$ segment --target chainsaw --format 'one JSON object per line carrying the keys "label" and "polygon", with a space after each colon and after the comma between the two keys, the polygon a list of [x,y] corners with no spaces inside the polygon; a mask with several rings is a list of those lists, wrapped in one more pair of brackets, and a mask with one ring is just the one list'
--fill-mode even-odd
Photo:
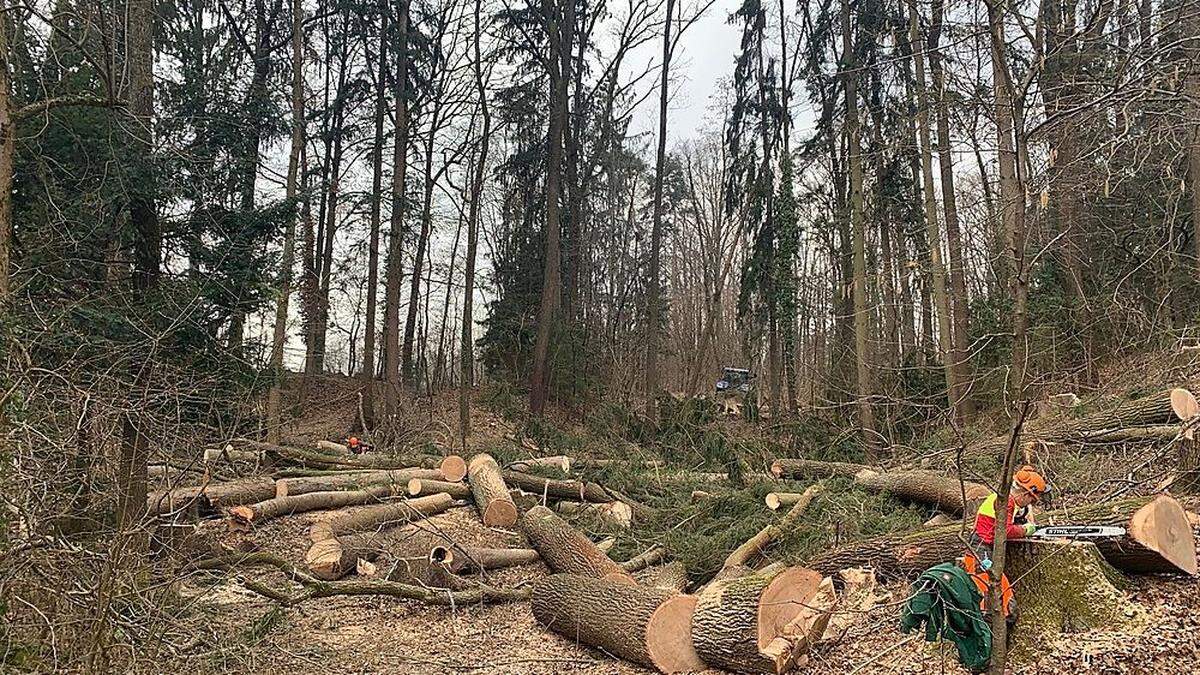
{"label": "chainsaw", "polygon": [[1046,539],[1069,538],[1104,538],[1125,536],[1126,528],[1113,526],[1084,526],[1050,526],[1038,527],[1030,537]]}

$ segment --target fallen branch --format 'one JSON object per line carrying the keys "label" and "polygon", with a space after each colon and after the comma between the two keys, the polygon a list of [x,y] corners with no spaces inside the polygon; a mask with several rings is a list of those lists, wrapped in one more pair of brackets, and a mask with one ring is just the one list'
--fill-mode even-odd
{"label": "fallen branch", "polygon": [[732,568],[746,565],[763,554],[764,550],[773,542],[777,540],[793,529],[813,499],[822,493],[824,488],[819,483],[809,487],[784,516],[778,522],[765,527],[728,555],[722,566],[722,571]]}

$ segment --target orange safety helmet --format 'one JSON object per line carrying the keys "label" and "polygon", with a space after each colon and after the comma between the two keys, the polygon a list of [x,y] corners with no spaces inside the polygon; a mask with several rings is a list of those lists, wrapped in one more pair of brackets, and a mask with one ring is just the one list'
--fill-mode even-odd
{"label": "orange safety helmet", "polygon": [[1034,496],[1035,500],[1040,500],[1042,496],[1048,492],[1048,486],[1046,480],[1035,470],[1029,466],[1024,466],[1015,473],[1013,480],[1014,484],[1022,488]]}
{"label": "orange safety helmet", "polygon": [[352,447],[356,447],[360,442],[357,437],[351,436],[348,440],[348,444]]}

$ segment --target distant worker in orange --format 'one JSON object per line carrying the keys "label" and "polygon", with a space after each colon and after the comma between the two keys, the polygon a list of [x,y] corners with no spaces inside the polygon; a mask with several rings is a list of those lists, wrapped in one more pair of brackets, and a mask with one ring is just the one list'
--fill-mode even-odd
{"label": "distant worker in orange", "polygon": [[[1005,533],[1006,541],[1020,539],[1030,536],[1037,530],[1030,512],[1032,505],[1041,501],[1049,492],[1045,478],[1030,466],[1024,466],[1014,474],[1007,506],[1002,520],[997,513],[998,494],[994,492],[988,495],[977,511],[974,531],[971,536],[969,550],[964,557],[964,566],[985,598],[990,581],[991,556],[996,534],[1003,526]],[[1015,619],[1014,597],[1007,576],[1001,576],[1001,591],[1003,611],[1011,620]]]}
{"label": "distant worker in orange", "polygon": [[347,447],[352,454],[361,454],[373,450],[372,446],[356,437],[357,436],[352,436],[347,439]]}

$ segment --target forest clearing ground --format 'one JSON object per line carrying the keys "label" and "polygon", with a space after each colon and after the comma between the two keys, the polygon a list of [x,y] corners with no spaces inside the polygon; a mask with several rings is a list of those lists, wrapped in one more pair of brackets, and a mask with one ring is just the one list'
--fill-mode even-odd
{"label": "forest clearing ground", "polygon": [[[203,639],[171,661],[170,670],[251,673],[319,671],[334,673],[641,673],[649,671],[577,644],[536,625],[528,602],[486,606],[437,607],[385,597],[337,597],[313,600],[285,609],[245,589],[238,578],[252,578],[279,589],[289,587],[279,572],[260,568],[193,575],[181,585],[181,595],[192,606],[193,628]],[[1126,596],[1147,608],[1145,620],[1116,630],[1061,635],[1035,647],[1036,658],[1015,668],[1014,673],[1173,673],[1194,671],[1200,662],[1200,580],[1160,577],[1134,577]],[[909,585],[902,582],[882,586],[878,608],[855,615],[840,637],[812,651],[808,665],[795,670],[799,673],[963,673],[949,644],[931,645],[900,632],[897,619]],[[309,545],[308,526],[329,514],[318,512],[276,518],[249,535],[262,549],[300,563]],[[466,546],[524,547],[520,533],[484,528],[474,508],[456,508],[427,521]],[[343,409],[350,397],[335,395],[345,384],[330,382],[322,397],[326,403],[298,422],[290,442],[311,442],[315,434],[337,439],[336,429],[353,417]],[[457,401],[452,395],[418,402],[406,418],[410,437],[444,436],[457,420]],[[490,449],[501,443],[520,445],[523,435],[512,422],[484,406],[472,405],[472,451]],[[549,570],[539,564],[488,572],[489,584],[512,588],[545,575]],[[381,533],[387,550],[403,547],[404,530],[394,529]],[[623,545],[644,546],[646,538],[635,530]],[[380,576],[386,574],[391,563],[386,556],[377,561]],[[1186,506],[1195,511],[1198,502],[1191,500]]]}

